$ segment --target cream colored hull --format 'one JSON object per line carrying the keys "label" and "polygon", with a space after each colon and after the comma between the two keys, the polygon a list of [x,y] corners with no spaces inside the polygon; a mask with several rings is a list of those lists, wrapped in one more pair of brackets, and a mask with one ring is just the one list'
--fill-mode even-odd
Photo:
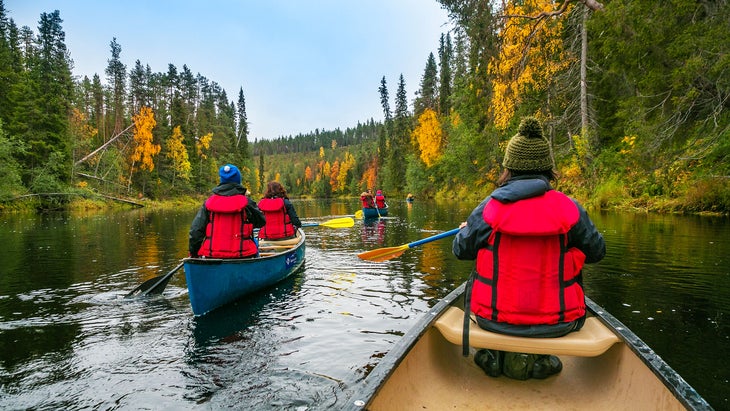
{"label": "cream colored hull", "polygon": [[639,339],[615,319],[590,301],[589,307],[597,308],[602,322],[616,334],[617,340],[600,354],[593,356],[559,355],[563,363],[563,371],[546,379],[519,381],[502,376],[497,378],[489,377],[473,362],[474,347],[467,358],[462,356],[462,346],[448,341],[434,324],[449,307],[434,308],[419,324],[421,330],[411,330],[370,374],[352,396],[347,409],[388,410],[605,410],[664,410],[711,409],[702,397]]}

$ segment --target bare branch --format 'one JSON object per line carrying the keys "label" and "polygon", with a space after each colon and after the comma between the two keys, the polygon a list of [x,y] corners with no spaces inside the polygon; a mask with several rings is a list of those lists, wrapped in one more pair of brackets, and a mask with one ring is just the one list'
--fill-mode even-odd
{"label": "bare branch", "polygon": [[85,161],[99,152],[105,148],[119,137],[121,136],[132,127],[134,126],[134,122],[132,124],[115,136],[98,148],[74,163],[74,167]]}
{"label": "bare branch", "polygon": [[[565,0],[558,9],[553,11],[547,12],[542,12],[538,14],[534,15],[502,15],[498,18],[521,18],[535,20],[541,20],[546,18],[555,16],[563,14],[566,10],[571,0]],[[604,6],[599,2],[595,0],[573,0],[584,4],[585,6],[594,11],[599,11],[603,10]]]}

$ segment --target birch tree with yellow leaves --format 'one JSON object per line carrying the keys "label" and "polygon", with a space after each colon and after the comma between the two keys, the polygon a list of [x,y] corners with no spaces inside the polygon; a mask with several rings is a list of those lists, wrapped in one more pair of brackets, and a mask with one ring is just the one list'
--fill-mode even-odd
{"label": "birch tree with yellow leaves", "polygon": [[173,172],[172,187],[174,187],[176,179],[180,178],[186,181],[190,181],[191,169],[191,165],[187,151],[187,150],[183,142],[183,137],[180,126],[175,126],[171,136],[167,142],[167,150],[166,157],[171,160],[172,170]]}
{"label": "birch tree with yellow leaves", "polygon": [[441,156],[443,152],[444,142],[444,138],[442,128],[436,112],[430,108],[426,108],[418,119],[418,123],[411,135],[412,142],[419,152],[420,158],[427,167],[431,167]]}
{"label": "birch tree with yellow leaves", "polygon": [[153,158],[161,151],[161,145],[152,143],[153,137],[152,130],[156,125],[156,121],[152,109],[148,107],[142,107],[139,113],[133,117],[134,125],[134,137],[135,146],[130,158],[131,162],[129,182],[129,187],[131,187],[132,177],[135,171],[135,165],[139,162],[139,169],[151,172],[155,167]]}

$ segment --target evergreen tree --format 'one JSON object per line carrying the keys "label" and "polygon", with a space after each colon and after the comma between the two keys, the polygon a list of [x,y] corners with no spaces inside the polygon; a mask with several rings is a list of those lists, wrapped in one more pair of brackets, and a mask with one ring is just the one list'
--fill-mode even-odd
{"label": "evergreen tree", "polygon": [[121,62],[120,57],[122,51],[121,46],[117,42],[115,37],[110,43],[111,57],[105,70],[110,87],[111,93],[111,118],[113,121],[113,135],[120,133],[123,129],[124,119],[124,103],[126,83],[126,66]]}
{"label": "evergreen tree", "polygon": [[402,191],[402,188],[406,182],[405,173],[406,156],[408,153],[410,139],[411,119],[408,112],[407,94],[405,88],[405,81],[402,73],[399,78],[399,82],[395,102],[395,110],[393,122],[393,132],[390,141],[388,168],[388,172],[386,176],[385,186],[388,191],[393,193]]}
{"label": "evergreen tree", "polygon": [[[68,117],[73,96],[73,84],[70,68],[71,64],[65,42],[65,35],[61,25],[60,14],[57,10],[51,13],[41,13],[36,42],[35,51],[29,64],[28,100],[36,106],[31,113],[20,114],[25,121],[27,131],[24,137],[29,147],[26,159],[26,167],[30,169],[42,167],[39,173],[47,173],[46,177],[56,178],[60,181],[68,181],[70,177],[71,163],[71,147],[68,129]],[[46,167],[50,158],[54,159],[53,172],[48,175],[50,168]],[[55,152],[57,156],[50,156]]]}
{"label": "evergreen tree", "polygon": [[[196,108],[199,102],[199,96],[197,79],[188,66],[184,64],[181,71],[178,76],[177,86],[179,90],[179,98],[176,102],[178,113],[176,116],[177,120],[176,124],[180,124],[185,134],[192,135],[196,132],[194,123]],[[206,133],[198,132],[196,137]]]}
{"label": "evergreen tree", "polygon": [[[438,96],[439,100],[438,109],[439,107],[439,113],[443,116],[448,115],[450,111],[450,103],[452,84],[452,57],[453,51],[451,42],[451,38],[449,34],[443,35],[442,33],[440,40],[439,55],[440,77]],[[417,115],[421,113],[414,113]]]}
{"label": "evergreen tree", "polygon": [[385,155],[386,157],[389,136],[392,125],[392,120],[386,79],[384,75],[381,80],[379,89],[378,89],[380,96],[380,100],[384,115],[384,125],[379,134],[378,135],[378,151],[374,166],[376,173],[383,167]]}
{"label": "evergreen tree", "polygon": [[247,118],[245,100],[242,87],[241,86],[238,96],[238,100],[236,122],[237,129],[236,147],[238,154],[239,152],[243,160],[250,158],[250,155],[248,139],[249,130]]}
{"label": "evergreen tree", "polygon": [[417,97],[414,102],[414,115],[419,116],[426,108],[436,109],[437,103],[437,83],[438,71],[436,61],[433,53],[429,53],[425,69],[421,81],[420,90]]}
{"label": "evergreen tree", "polygon": [[134,69],[129,73],[129,113],[138,113],[142,106],[151,106],[148,96],[148,81],[145,69],[140,61],[141,60],[136,60]]}
{"label": "evergreen tree", "polygon": [[380,99],[381,105],[383,109],[384,115],[384,121],[387,125],[391,120],[391,113],[389,101],[389,96],[385,76],[383,76],[381,80],[380,86],[378,90],[380,94]]}
{"label": "evergreen tree", "polygon": [[9,119],[11,110],[13,103],[10,99],[10,93],[16,78],[16,72],[12,63],[12,55],[10,41],[10,23],[7,17],[3,0],[0,0],[0,79],[3,79],[0,82],[0,120],[7,121]]}
{"label": "evergreen tree", "polygon": [[91,90],[93,102],[91,113],[89,117],[90,123],[99,130],[99,136],[100,140],[97,145],[100,145],[107,141],[107,136],[105,133],[105,96],[103,87],[101,83],[101,80],[98,74],[94,74],[92,79]]}

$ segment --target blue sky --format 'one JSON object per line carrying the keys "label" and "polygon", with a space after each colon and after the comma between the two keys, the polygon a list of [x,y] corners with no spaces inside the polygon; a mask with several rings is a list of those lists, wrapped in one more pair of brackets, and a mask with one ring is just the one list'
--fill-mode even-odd
{"label": "blue sky", "polygon": [[309,132],[317,128],[328,130],[350,127],[373,118],[379,122],[383,117],[378,90],[382,76],[386,77],[392,108],[399,76],[403,74],[410,103],[419,86],[429,53],[437,54],[440,35],[450,29],[447,14],[435,0],[378,0],[358,1],[336,0],[198,0],[163,1],[159,0],[4,0],[8,15],[19,26],[30,26],[36,34],[40,13],[59,10],[68,48],[74,63],[74,75],[91,77],[95,72],[106,82],[104,71],[110,57],[110,43],[115,36],[122,48],[121,59],[130,71],[137,60],[151,67],[153,72],[166,72],[170,62],[180,70],[185,63],[192,71],[222,85],[231,101],[237,101],[238,91],[243,88],[250,127],[250,140]]}

